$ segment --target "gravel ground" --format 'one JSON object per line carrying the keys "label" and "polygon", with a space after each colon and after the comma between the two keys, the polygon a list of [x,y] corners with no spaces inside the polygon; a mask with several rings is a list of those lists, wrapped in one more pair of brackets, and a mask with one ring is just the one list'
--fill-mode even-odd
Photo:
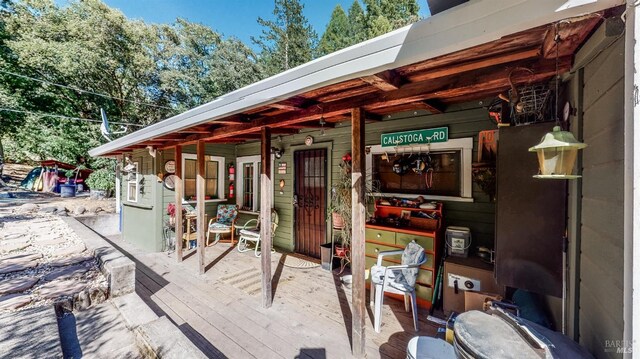
{"label": "gravel ground", "polygon": [[[19,206],[17,211],[5,209],[0,214],[0,313],[48,305],[64,299],[71,299],[80,292],[94,288],[99,288],[106,292],[107,284],[106,279],[99,270],[95,259],[86,249],[82,240],[56,214],[32,213],[19,213]],[[23,289],[27,286],[35,282],[31,288]]]}

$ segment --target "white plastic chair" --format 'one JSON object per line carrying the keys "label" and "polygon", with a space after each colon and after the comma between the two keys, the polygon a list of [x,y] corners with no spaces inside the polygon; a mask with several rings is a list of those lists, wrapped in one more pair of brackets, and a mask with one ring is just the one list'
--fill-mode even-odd
{"label": "white plastic chair", "polygon": [[[239,235],[240,235],[237,247],[239,252],[245,252],[251,250],[249,246],[249,242],[253,243],[256,258],[257,257],[261,257],[261,252],[259,249],[261,237],[259,228],[260,222],[260,216],[256,219],[252,219],[248,221],[242,226],[236,226],[239,231]],[[273,208],[271,213],[272,219],[272,223],[271,230],[272,236],[274,235],[279,221],[278,212]],[[271,252],[275,254],[275,250],[272,247]]]}
{"label": "white plastic chair", "polygon": [[[371,267],[371,282],[370,304],[374,309],[374,328],[376,332],[380,332],[382,310],[384,295],[385,292],[390,293],[404,295],[405,311],[409,312],[409,300],[410,302],[413,316],[414,328],[418,332],[418,318],[415,285],[419,267],[425,263],[427,259],[423,248],[413,241],[406,245],[405,250],[380,251],[377,258],[377,264]],[[402,261],[402,265],[382,266],[383,257],[393,255],[403,255]]]}

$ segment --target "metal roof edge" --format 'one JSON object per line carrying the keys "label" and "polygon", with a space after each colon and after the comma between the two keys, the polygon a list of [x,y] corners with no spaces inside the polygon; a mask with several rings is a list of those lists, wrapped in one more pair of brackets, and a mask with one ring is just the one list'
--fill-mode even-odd
{"label": "metal roof edge", "polygon": [[[397,30],[338,51],[226,94],[212,101],[152,125],[90,150],[89,155],[100,156],[142,141],[185,128],[242,112],[255,107],[279,101],[301,93],[325,86],[426,60],[495,40],[507,35],[564,19],[591,13],[624,4],[625,0],[597,0],[580,6],[568,7],[576,0],[519,0],[507,4],[502,0],[475,0]],[[496,22],[496,16],[502,20]]]}

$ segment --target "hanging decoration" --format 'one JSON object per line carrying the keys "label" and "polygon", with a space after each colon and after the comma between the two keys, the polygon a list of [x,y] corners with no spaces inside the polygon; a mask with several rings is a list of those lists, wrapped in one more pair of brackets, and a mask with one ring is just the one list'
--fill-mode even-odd
{"label": "hanging decoration", "polygon": [[535,178],[548,179],[574,179],[579,178],[582,176],[572,174],[577,157],[577,151],[586,147],[587,145],[578,141],[571,132],[562,130],[558,115],[558,90],[560,79],[558,66],[559,60],[559,45],[560,39],[558,29],[558,23],[555,27],[556,65],[555,96],[555,102],[554,113],[556,125],[551,132],[544,135],[539,144],[530,148],[529,151],[537,153],[539,165],[539,174],[534,176]]}

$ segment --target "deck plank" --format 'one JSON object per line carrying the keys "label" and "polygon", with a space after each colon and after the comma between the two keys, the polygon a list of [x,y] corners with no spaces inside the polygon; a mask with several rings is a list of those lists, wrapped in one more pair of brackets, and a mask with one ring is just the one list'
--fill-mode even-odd
{"label": "deck plank", "polygon": [[[271,268],[276,279],[271,283],[275,292],[272,308],[266,309],[261,306],[260,261],[252,252],[240,253],[224,244],[207,247],[205,260],[206,274],[198,275],[198,257],[189,255],[181,264],[163,253],[146,253],[119,239],[111,237],[113,241],[137,262],[136,290],[158,315],[167,315],[208,357],[311,358],[351,358],[350,332],[351,328],[351,290],[340,283],[339,278],[319,268],[301,269],[289,268],[279,263],[282,253],[272,254]],[[403,302],[385,298],[381,333],[374,333],[370,310],[367,315],[365,349],[368,358],[397,358],[406,356],[406,343],[415,335],[435,336],[436,328],[426,321],[427,310],[420,310],[420,331],[416,333],[413,329],[411,314],[405,312]]]}

